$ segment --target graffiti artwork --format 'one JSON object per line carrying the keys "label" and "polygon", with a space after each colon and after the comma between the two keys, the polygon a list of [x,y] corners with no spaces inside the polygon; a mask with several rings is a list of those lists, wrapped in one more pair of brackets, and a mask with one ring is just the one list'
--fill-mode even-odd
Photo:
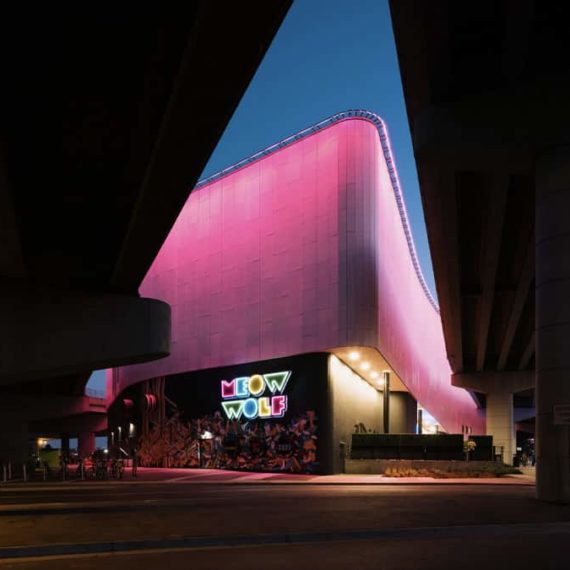
{"label": "graffiti artwork", "polygon": [[[322,469],[320,434],[319,430],[322,411],[319,405],[326,391],[327,355],[316,354],[207,371],[203,371],[150,381],[139,387],[133,387],[114,405],[111,422],[115,424],[136,425],[136,444],[141,464],[147,466],[230,469],[263,472],[320,473]],[[122,404],[125,399],[133,403],[128,406]],[[151,406],[149,395],[154,399]]]}

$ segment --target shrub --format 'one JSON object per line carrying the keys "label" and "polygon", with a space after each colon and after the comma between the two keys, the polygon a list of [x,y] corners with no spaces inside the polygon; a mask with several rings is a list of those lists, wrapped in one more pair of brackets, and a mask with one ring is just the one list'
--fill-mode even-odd
{"label": "shrub", "polygon": [[389,477],[430,477],[439,479],[452,478],[487,478],[500,477],[511,474],[522,474],[520,470],[507,465],[502,464],[490,464],[474,469],[466,469],[463,465],[459,464],[456,471],[452,469],[445,471],[440,469],[426,468],[415,469],[395,466],[386,468],[384,472],[384,476]]}

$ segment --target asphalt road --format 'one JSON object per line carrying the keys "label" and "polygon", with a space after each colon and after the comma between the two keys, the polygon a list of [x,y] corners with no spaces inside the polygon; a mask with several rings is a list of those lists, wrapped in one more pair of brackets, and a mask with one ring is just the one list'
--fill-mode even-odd
{"label": "asphalt road", "polygon": [[372,568],[393,569],[422,568],[569,568],[567,546],[570,540],[570,507],[536,502],[532,486],[458,485],[268,485],[186,484],[182,481],[134,482],[112,482],[0,487],[0,567],[23,569],[113,569],[176,568]]}

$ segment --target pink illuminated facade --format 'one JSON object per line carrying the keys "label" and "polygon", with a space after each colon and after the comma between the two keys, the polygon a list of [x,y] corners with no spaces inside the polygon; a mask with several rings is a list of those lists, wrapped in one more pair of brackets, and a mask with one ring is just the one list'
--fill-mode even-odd
{"label": "pink illuminated facade", "polygon": [[419,270],[386,132],[381,119],[371,113],[357,111],[337,115],[199,184],[193,191],[140,288],[141,295],[164,300],[172,306],[172,351],[169,357],[154,362],[115,369],[112,375],[112,396],[140,381],[183,373],[314,352],[328,352],[343,347],[369,347],[379,353],[417,401],[433,415],[446,431],[458,433],[464,424],[472,427],[474,433],[484,433],[484,419],[468,391],[451,386],[440,317]]}

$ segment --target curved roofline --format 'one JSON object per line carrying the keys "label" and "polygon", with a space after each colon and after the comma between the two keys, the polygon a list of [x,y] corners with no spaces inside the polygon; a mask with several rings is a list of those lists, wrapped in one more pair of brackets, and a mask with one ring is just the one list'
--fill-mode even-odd
{"label": "curved roofline", "polygon": [[333,115],[312,126],[282,140],[206,178],[199,180],[194,189],[199,189],[223,178],[259,160],[339,122],[355,118],[365,120],[373,124],[377,129],[395,197],[415,273],[428,300],[435,310],[439,313],[439,307],[428,287],[422,272],[417,255],[407,212],[393,154],[386,124],[380,116],[372,112],[358,109],[341,112]]}

